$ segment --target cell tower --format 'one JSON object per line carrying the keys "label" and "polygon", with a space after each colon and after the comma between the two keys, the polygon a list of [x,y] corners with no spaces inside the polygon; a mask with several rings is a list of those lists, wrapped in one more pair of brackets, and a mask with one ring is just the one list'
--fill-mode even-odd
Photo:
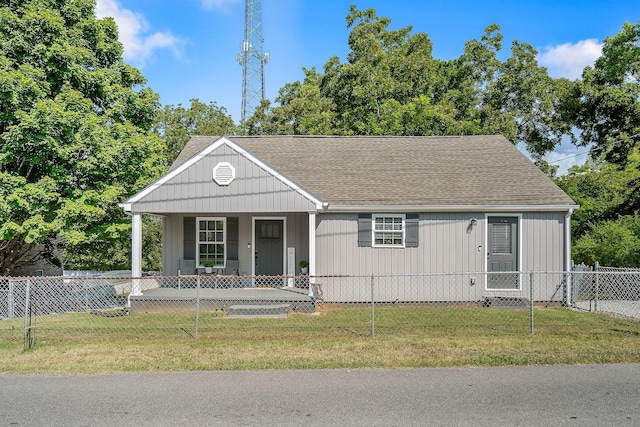
{"label": "cell tower", "polygon": [[244,40],[241,48],[241,52],[237,55],[237,59],[243,69],[242,94],[242,103],[241,120],[242,122],[253,113],[255,109],[265,97],[264,68],[269,59],[269,53],[264,53],[263,48],[264,40],[262,36],[261,0],[246,0],[245,14]]}

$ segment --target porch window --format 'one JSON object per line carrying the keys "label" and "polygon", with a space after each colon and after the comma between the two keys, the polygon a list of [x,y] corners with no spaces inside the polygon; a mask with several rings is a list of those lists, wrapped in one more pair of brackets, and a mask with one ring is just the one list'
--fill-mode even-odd
{"label": "porch window", "polygon": [[405,215],[373,215],[373,247],[404,247],[405,233]]}
{"label": "porch window", "polygon": [[197,254],[198,266],[202,267],[206,263],[212,263],[214,268],[224,268],[225,264],[226,244],[226,218],[197,218],[197,246],[198,252]]}

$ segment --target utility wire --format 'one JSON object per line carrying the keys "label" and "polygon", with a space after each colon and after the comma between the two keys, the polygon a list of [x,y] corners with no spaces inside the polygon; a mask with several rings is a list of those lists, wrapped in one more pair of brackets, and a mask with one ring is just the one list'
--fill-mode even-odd
{"label": "utility wire", "polygon": [[587,154],[590,152],[588,151],[584,151],[586,152],[577,153],[571,156],[565,157],[566,158],[557,159],[553,161],[550,161],[547,163],[551,164],[570,159],[577,157],[581,155]]}

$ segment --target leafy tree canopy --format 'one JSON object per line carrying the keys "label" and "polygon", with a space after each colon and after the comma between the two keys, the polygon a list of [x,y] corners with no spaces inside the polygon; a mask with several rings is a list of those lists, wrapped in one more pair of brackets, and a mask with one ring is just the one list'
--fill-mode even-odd
{"label": "leafy tree canopy", "polygon": [[604,160],[588,160],[584,165],[571,167],[568,174],[555,179],[557,183],[580,207],[572,216],[572,227],[574,243],[574,260],[578,263],[584,262],[592,265],[597,261],[603,265],[623,267],[640,267],[640,215],[640,155],[639,150],[635,149],[628,157],[626,166],[622,168]]}
{"label": "leafy tree canopy", "polygon": [[570,128],[561,119],[559,97],[571,88],[570,81],[550,79],[545,68],[537,65],[535,49],[525,43],[513,42],[511,56],[505,61],[499,61],[498,54],[502,48],[502,36],[497,25],[489,25],[480,39],[467,42],[463,54],[457,59],[446,61],[433,58],[432,43],[426,33],[413,33],[411,27],[390,30],[390,18],[378,17],[373,9],[359,10],[352,5],[345,21],[351,30],[348,39],[349,53],[344,64],[336,57],[328,58],[322,74],[314,69],[304,69],[304,81],[285,85],[280,91],[273,107],[266,101],[247,122],[247,132],[252,134],[436,135],[485,134],[503,134],[514,143],[523,142],[534,155],[538,156],[553,148]]}
{"label": "leafy tree canopy", "polygon": [[640,146],[640,22],[635,24],[626,23],[617,35],[604,39],[602,56],[598,59],[593,67],[586,67],[581,78],[564,100],[563,110],[566,115],[564,119],[579,131],[573,137],[576,144],[588,146],[592,144],[595,156],[604,155],[607,160],[620,165],[624,165],[635,147]]}
{"label": "leafy tree canopy", "polygon": [[80,261],[83,250],[89,247],[106,258],[114,243],[128,238],[129,221],[117,206],[128,195],[144,187],[150,180],[163,172],[162,141],[150,132],[159,103],[157,94],[144,86],[146,82],[141,73],[123,62],[121,45],[118,41],[116,26],[112,18],[96,20],[94,0],[3,0],[0,6],[0,274],[18,273],[17,266],[28,261],[34,246],[61,236],[67,248],[66,260],[70,266],[92,268]]}
{"label": "leafy tree canopy", "polygon": [[165,142],[166,148],[165,152],[167,166],[172,163],[193,135],[220,136],[238,134],[238,129],[224,107],[218,107],[215,102],[205,104],[196,99],[192,99],[190,107],[186,108],[180,104],[176,106],[170,105],[165,106],[158,113],[153,129]]}
{"label": "leafy tree canopy", "polygon": [[597,262],[602,265],[614,267],[640,267],[640,217],[636,215],[626,215],[613,220],[608,220],[595,224],[584,236],[577,240],[573,248],[574,260],[579,263],[583,262],[589,265],[593,265]]}
{"label": "leafy tree canopy", "polygon": [[589,160],[583,165],[570,168],[569,173],[556,179],[556,183],[581,207],[573,215],[574,222],[573,227],[574,238],[579,238],[597,223],[618,218],[621,215],[633,215],[640,207],[637,203],[637,189],[640,178],[640,156],[637,152],[631,156],[628,166],[622,169],[603,160]]}

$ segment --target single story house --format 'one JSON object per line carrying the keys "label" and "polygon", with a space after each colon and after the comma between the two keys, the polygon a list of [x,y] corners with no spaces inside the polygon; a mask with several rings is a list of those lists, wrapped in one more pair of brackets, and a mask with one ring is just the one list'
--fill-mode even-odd
{"label": "single story house", "polygon": [[[570,271],[570,218],[577,205],[502,135],[482,136],[413,137],[379,136],[193,136],[165,176],[119,205],[132,217],[132,276],[141,277],[141,214],[151,214],[163,217],[163,275],[199,274],[209,262],[222,274],[249,276],[292,276],[300,274],[299,261],[309,261],[309,277],[327,276],[520,271]],[[471,282],[480,293],[510,291],[513,296],[522,291],[519,281],[492,280],[488,273]]]}

